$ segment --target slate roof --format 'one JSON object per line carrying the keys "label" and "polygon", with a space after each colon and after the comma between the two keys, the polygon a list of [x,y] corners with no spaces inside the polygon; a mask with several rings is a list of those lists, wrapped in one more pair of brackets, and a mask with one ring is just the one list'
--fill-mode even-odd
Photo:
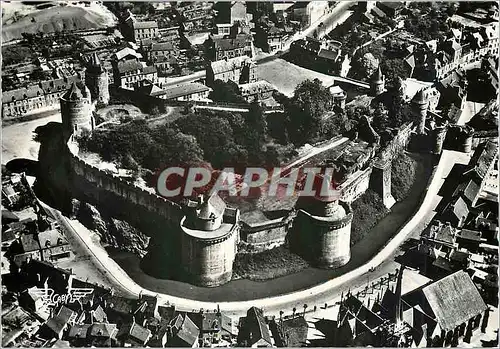
{"label": "slate roof", "polygon": [[481,232],[468,229],[462,229],[457,236],[463,239],[468,240],[479,242],[481,241]]}
{"label": "slate roof", "polygon": [[28,252],[35,251],[40,249],[40,246],[38,242],[35,238],[33,234],[24,234],[20,236],[20,241],[24,252]]}
{"label": "slate roof", "polygon": [[94,308],[93,315],[93,319],[97,322],[103,322],[106,320],[107,316],[103,308],[102,308],[99,304],[95,310]]}
{"label": "slate roof", "polygon": [[139,22],[139,21],[134,23],[134,29],[145,29],[158,28],[158,25],[156,21],[143,21]]}
{"label": "slate roof", "polygon": [[142,55],[134,50],[128,47],[126,47],[118,51],[114,54],[116,59],[118,60],[122,60],[124,58],[129,55],[131,55],[138,59],[142,58]]}
{"label": "slate roof", "polygon": [[469,163],[468,168],[473,170],[476,175],[481,179],[484,179],[488,173],[489,170],[493,164],[496,157],[498,153],[498,147],[494,142],[489,141],[479,144],[474,153]]}
{"label": "slate roof", "polygon": [[219,74],[237,69],[241,68],[244,63],[246,62],[250,62],[250,58],[248,56],[244,55],[245,56],[235,57],[227,60],[222,60],[214,62],[211,63],[212,71],[213,69],[214,74]]}
{"label": "slate roof", "polygon": [[9,103],[13,101],[18,101],[26,99],[29,99],[44,95],[44,91],[37,85],[32,85],[25,88],[16,89],[8,91],[2,91],[2,103]]}
{"label": "slate roof", "polygon": [[141,70],[143,69],[143,65],[139,62],[133,59],[129,60],[128,60],[121,62],[118,63],[117,68],[120,73],[125,73],[133,71]]}
{"label": "slate roof", "polygon": [[38,239],[41,248],[45,248],[52,247],[59,245],[63,245],[68,243],[65,237],[61,232],[56,229],[51,229],[53,230],[48,230],[41,232],[38,233]]}
{"label": "slate roof", "polygon": [[145,344],[151,336],[151,331],[148,329],[134,322],[128,324],[123,326],[120,328],[118,336],[133,340],[141,344]]}
{"label": "slate roof", "polygon": [[90,336],[96,337],[100,337],[113,338],[114,336],[117,332],[117,325],[115,324],[103,323],[95,323],[91,325],[90,332]]}
{"label": "slate roof", "polygon": [[448,225],[443,224],[438,221],[428,226],[424,231],[422,235],[429,238],[439,241],[448,243],[452,245],[454,240],[453,238],[455,229]]}
{"label": "slate roof", "polygon": [[153,43],[150,50],[153,51],[170,51],[175,50],[175,47],[173,43],[171,42],[159,42],[157,43]]}
{"label": "slate roof", "polygon": [[50,80],[41,82],[40,85],[45,94],[53,93],[69,89],[70,88],[72,83],[76,82],[80,82],[80,79],[78,75],[73,75],[75,76],[70,76],[63,78]]}
{"label": "slate roof", "polygon": [[71,338],[77,339],[78,338],[82,339],[83,338],[87,338],[89,330],[89,328],[93,325],[89,324],[78,324],[74,325],[70,328],[68,336]]}
{"label": "slate roof", "polygon": [[73,311],[63,305],[59,310],[59,311],[56,315],[49,319],[46,323],[47,327],[51,329],[54,333],[59,334],[69,322],[72,317],[76,315]]}
{"label": "slate roof", "polygon": [[200,219],[212,219],[212,213],[215,218],[219,218],[223,214],[226,207],[226,203],[223,200],[217,193],[213,193],[200,207],[200,211],[197,216]]}
{"label": "slate roof", "polygon": [[213,39],[215,47],[217,50],[226,51],[237,49],[245,47],[248,40],[248,38],[246,37],[238,37],[236,38],[215,38]]}
{"label": "slate roof", "polygon": [[193,94],[208,91],[212,89],[200,83],[193,82],[191,83],[186,83],[169,86],[163,88],[163,95],[165,95],[167,99],[172,99],[184,96],[192,95]]}
{"label": "slate roof", "polygon": [[462,220],[468,217],[469,211],[468,205],[467,205],[461,195],[448,204],[448,205],[444,211],[454,216],[459,220]]}
{"label": "slate roof", "polygon": [[340,53],[339,50],[334,50],[322,48],[321,47],[318,53],[318,57],[323,58],[334,61],[338,59]]}
{"label": "slate roof", "polygon": [[247,311],[247,315],[244,322],[245,332],[249,334],[248,338],[250,341],[249,346],[251,346],[257,342],[262,339],[270,344],[272,344],[270,333],[265,320],[263,312],[260,308],[252,307]]}
{"label": "slate roof", "polygon": [[184,343],[191,347],[195,344],[198,339],[200,332],[198,328],[190,318],[189,316],[185,315],[184,320],[179,330],[176,335],[179,340]]}
{"label": "slate roof", "polygon": [[450,275],[423,288],[423,293],[437,321],[441,328],[447,331],[453,330],[459,325],[467,321],[478,314],[482,314],[486,309],[486,305],[474,284],[468,274],[463,271],[459,271]]}
{"label": "slate roof", "polygon": [[78,86],[76,82],[73,82],[68,90],[62,97],[63,98],[68,101],[73,101],[80,100],[84,98],[88,98],[89,97],[88,92],[87,94],[88,90],[85,86]]}
{"label": "slate roof", "polygon": [[468,180],[468,181],[460,183],[455,190],[453,194],[453,196],[457,196],[463,193],[463,196],[468,199],[471,203],[478,197],[480,189],[478,185],[472,180]]}

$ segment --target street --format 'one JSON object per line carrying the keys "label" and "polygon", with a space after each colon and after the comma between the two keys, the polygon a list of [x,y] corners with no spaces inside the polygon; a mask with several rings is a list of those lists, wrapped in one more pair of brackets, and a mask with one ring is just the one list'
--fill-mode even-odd
{"label": "street", "polygon": [[[361,286],[370,278],[375,278],[391,272],[397,267],[397,263],[393,262],[392,258],[399,247],[412,233],[415,228],[420,224],[435,207],[437,194],[444,180],[455,163],[467,163],[469,159],[467,154],[445,150],[442,155],[429,184],[427,193],[418,211],[388,244],[366,264],[350,272],[308,289],[279,296],[247,301],[213,303],[176,297],[166,294],[158,294],[162,303],[175,304],[177,308],[185,310],[202,309],[214,309],[218,306],[229,315],[239,316],[252,306],[262,307],[266,313],[277,315],[282,309],[285,313],[291,313],[293,307],[300,308],[305,303],[311,306],[331,302],[339,297],[341,292]],[[128,276],[97,242],[92,240],[88,231],[82,226],[70,221],[55,210],[55,215],[68,232],[76,237],[91,256],[94,264],[121,293],[138,296],[140,294],[157,294],[140,286]]]}

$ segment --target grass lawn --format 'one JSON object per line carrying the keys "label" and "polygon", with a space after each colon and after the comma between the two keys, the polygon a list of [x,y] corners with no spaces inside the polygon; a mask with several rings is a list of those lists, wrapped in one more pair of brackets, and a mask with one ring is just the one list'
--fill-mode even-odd
{"label": "grass lawn", "polygon": [[322,81],[325,86],[331,86],[334,82],[334,77],[320,73],[304,68],[298,66],[281,59],[276,59],[260,64],[258,64],[256,68],[256,73],[257,79],[261,79],[267,81],[276,87],[278,91],[288,96],[292,96],[296,86],[305,80],[309,79],[312,80],[316,78]]}

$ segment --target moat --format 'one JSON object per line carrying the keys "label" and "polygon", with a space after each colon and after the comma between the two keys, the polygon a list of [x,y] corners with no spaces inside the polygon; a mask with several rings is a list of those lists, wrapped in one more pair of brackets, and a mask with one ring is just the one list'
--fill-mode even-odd
{"label": "moat", "polygon": [[406,198],[393,206],[390,212],[382,219],[357,243],[351,249],[351,259],[349,263],[335,270],[319,269],[310,267],[295,273],[265,281],[254,281],[246,279],[233,280],[221,286],[213,288],[198,287],[184,282],[155,278],[145,273],[141,268],[141,259],[132,253],[124,252],[109,253],[110,255],[136,283],[153,292],[166,293],[170,295],[191,299],[216,302],[257,299],[289,293],[309,288],[353,270],[364,264],[383,248],[387,243],[411,217],[418,208],[426,189],[433,167],[434,158],[429,155],[413,155],[418,161],[415,177],[416,178]]}

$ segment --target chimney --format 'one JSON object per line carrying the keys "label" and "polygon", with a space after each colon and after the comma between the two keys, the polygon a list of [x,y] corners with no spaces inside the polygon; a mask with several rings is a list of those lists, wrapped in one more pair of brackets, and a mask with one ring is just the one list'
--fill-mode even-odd
{"label": "chimney", "polygon": [[[197,198],[198,204],[200,205],[204,204],[205,200],[204,194],[199,194]],[[200,311],[202,311],[201,309]]]}

